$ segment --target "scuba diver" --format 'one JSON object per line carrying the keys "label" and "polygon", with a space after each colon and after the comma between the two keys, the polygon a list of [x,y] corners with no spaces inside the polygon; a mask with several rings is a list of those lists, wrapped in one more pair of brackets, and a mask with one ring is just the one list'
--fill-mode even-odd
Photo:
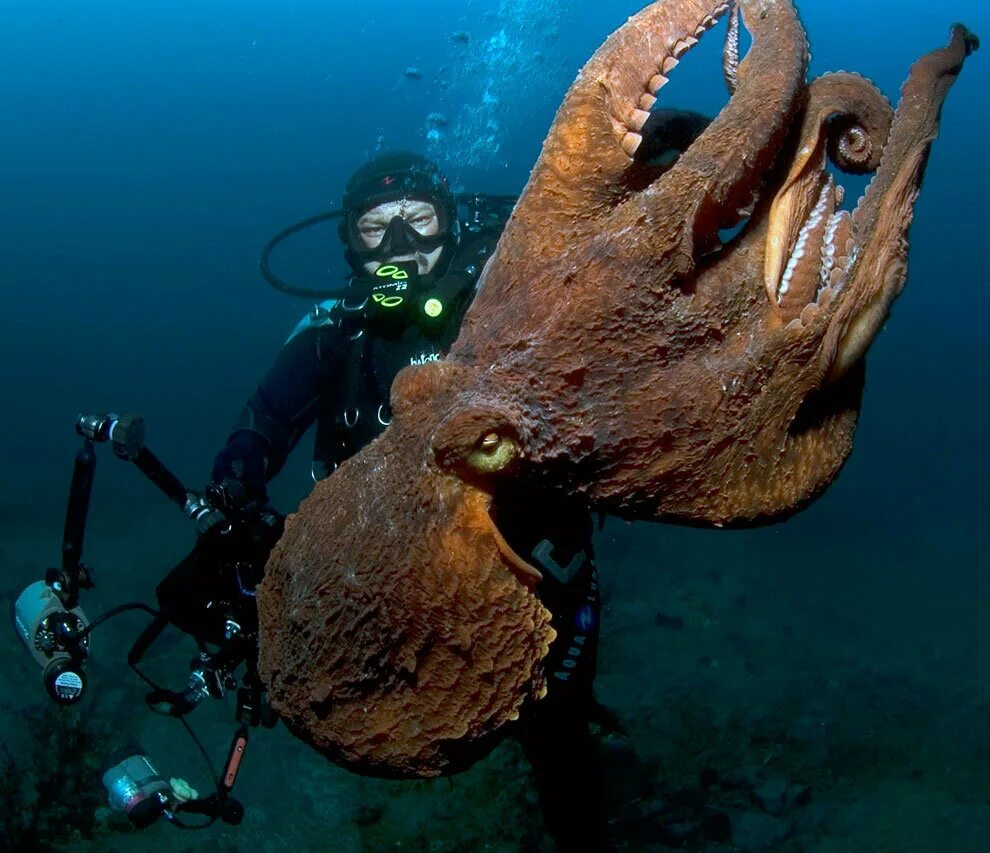
{"label": "scuba diver", "polygon": [[[278,723],[257,670],[258,624],[255,590],[263,577],[268,554],[281,535],[284,518],[268,504],[267,487],[310,426],[317,426],[311,476],[319,481],[382,432],[390,423],[389,396],[392,380],[403,367],[442,358],[452,344],[516,198],[508,196],[454,195],[436,164],[422,156],[403,152],[378,156],[357,170],[347,183],[342,208],[302,220],[277,234],[262,251],[261,272],[278,291],[321,300],[296,327],[242,412],[212,467],[212,481],[202,493],[189,489],[146,445],[144,420],[139,414],[81,413],[74,424],[82,445],[74,459],[59,562],[17,596],[13,612],[15,631],[42,672],[43,685],[54,703],[75,706],[88,694],[86,673],[91,633],[122,614],[142,612],[152,617],[127,651],[127,664],[150,689],[144,698],[150,711],[180,720],[210,771],[212,789],[201,795],[180,778],[162,777],[140,744],[123,743],[101,776],[112,811],[123,813],[135,828],[146,828],[162,817],[182,829],[204,829],[218,820],[239,825],[245,806],[231,794],[253,729]],[[589,510],[581,499],[516,478],[495,495],[494,520],[511,547],[543,571],[536,591],[551,614],[556,637],[545,660],[548,694],[527,706],[512,727],[532,765],[546,826],[561,851],[605,849],[605,797],[590,722],[600,723],[603,732],[621,732],[621,726],[593,698],[600,607]],[[95,587],[94,567],[82,557],[99,446],[133,465],[194,523],[199,534],[193,550],[156,586],[157,609],[139,601],[118,604],[91,621],[82,607],[83,593]],[[325,221],[336,221],[350,273],[344,286],[330,292],[297,288],[273,274],[269,262],[273,249],[295,233]],[[645,124],[642,169],[666,170],[707,125],[707,118],[682,111],[656,111]],[[167,628],[179,629],[199,646],[183,690],[160,685],[140,668],[150,648]],[[185,718],[204,701],[236,696],[236,728],[220,773]]]}
{"label": "scuba diver", "polygon": [[[351,275],[339,297],[318,303],[296,327],[241,413],[212,468],[212,481],[218,491],[251,505],[265,506],[268,485],[309,427],[317,426],[311,476],[319,481],[382,432],[390,422],[389,395],[393,379],[403,367],[443,358],[456,337],[484,267],[495,247],[511,206],[502,199],[501,209],[485,208],[483,196],[474,197],[474,215],[460,222],[457,202],[437,164],[415,153],[386,153],[361,166],[345,185],[338,232]],[[601,780],[595,769],[597,748],[589,729],[590,716],[597,707],[591,694],[597,648],[599,595],[591,544],[592,520],[584,503],[562,494],[540,494],[536,487],[516,486],[517,494],[497,504],[506,508],[496,520],[505,538],[545,574],[536,591],[552,614],[557,636],[546,661],[550,687],[547,697],[526,710],[518,724],[518,734],[534,772],[547,828],[560,849],[604,849],[604,810]],[[295,292],[268,272],[266,251],[261,269],[279,289]]]}

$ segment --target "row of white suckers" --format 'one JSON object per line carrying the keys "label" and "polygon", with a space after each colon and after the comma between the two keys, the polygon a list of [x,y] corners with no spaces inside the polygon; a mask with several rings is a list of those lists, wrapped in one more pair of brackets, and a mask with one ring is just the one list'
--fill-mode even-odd
{"label": "row of white suckers", "polygon": [[628,132],[624,134],[620,145],[630,158],[634,155],[642,141],[641,131],[649,117],[650,111],[655,103],[657,93],[669,80],[668,76],[679,63],[681,57],[697,44],[706,31],[715,26],[720,18],[731,9],[731,4],[726,3],[715,8],[714,15],[706,15],[696,28],[694,36],[687,36],[677,41],[670,49],[670,53],[661,61],[659,72],[651,77],[647,85],[648,91],[641,96],[638,109],[633,109],[628,121]]}
{"label": "row of white suckers", "polygon": [[[778,289],[777,297],[778,305],[787,293],[796,268],[805,255],[807,241],[810,234],[820,223],[824,216],[833,193],[837,203],[842,204],[842,187],[837,187],[830,176],[822,189],[818,200],[807,221],[800,231],[794,249],[789,258]],[[837,248],[835,242],[839,226],[842,221],[850,218],[848,211],[838,210],[829,216],[821,249],[821,263],[816,301],[825,287],[841,288],[843,280],[841,276],[832,282],[831,275],[834,268]],[[847,270],[852,257],[844,268]]]}

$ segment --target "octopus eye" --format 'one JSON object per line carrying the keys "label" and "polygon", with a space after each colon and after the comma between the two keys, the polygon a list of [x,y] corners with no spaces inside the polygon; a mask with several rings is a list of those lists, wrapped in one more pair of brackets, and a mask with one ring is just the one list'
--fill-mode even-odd
{"label": "octopus eye", "polygon": [[479,473],[486,474],[502,471],[518,456],[519,446],[513,439],[503,435],[496,431],[490,431],[479,440],[474,450],[468,455],[467,460],[470,467]]}
{"label": "octopus eye", "polygon": [[458,409],[443,419],[436,429],[431,441],[434,457],[439,467],[480,485],[493,476],[507,472],[524,453],[519,431],[505,410],[492,407],[471,406]]}

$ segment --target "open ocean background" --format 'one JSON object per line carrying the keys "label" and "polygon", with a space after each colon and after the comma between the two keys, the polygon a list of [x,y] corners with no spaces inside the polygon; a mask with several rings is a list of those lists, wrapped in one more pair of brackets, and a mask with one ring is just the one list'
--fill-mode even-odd
{"label": "open ocean background", "polygon": [[[270,290],[257,271],[259,249],[282,226],[337,204],[347,175],[375,152],[406,147],[436,157],[457,188],[509,194],[521,190],[566,88],[603,39],[642,4],[623,0],[485,0],[357,3],[352,0],[90,0],[0,0],[0,400],[0,597],[7,603],[57,561],[79,411],[139,411],[148,422],[148,446],[193,488],[200,488],[241,406],[308,305]],[[623,719],[630,736],[611,762],[615,823],[629,849],[662,849],[656,825],[718,811],[731,817],[736,850],[990,851],[990,567],[987,485],[990,480],[990,305],[986,229],[990,214],[990,44],[969,60],[949,96],[912,227],[909,283],[868,357],[868,380],[856,449],[838,480],[818,503],[785,524],[750,532],[717,532],[609,522],[597,543],[606,601],[597,693]],[[77,711],[52,715],[37,670],[10,627],[0,630],[0,738],[15,762],[2,788],[6,812],[36,804],[48,761],[77,762],[59,785],[44,787],[43,839],[61,849],[379,850],[546,849],[526,764],[513,743],[453,781],[399,783],[360,779],[328,765],[281,729],[256,733],[237,784],[246,822],[190,837],[162,823],[137,836],[92,820],[102,794],[95,772],[115,734],[141,740],[161,772],[207,787],[199,759],[179,725],[145,713],[142,687],[122,663],[142,617],[125,615],[95,636],[89,697]],[[798,5],[812,44],[812,75],[839,68],[864,73],[894,101],[914,59],[943,43],[956,19],[990,39],[990,11],[961,1],[809,0]],[[157,581],[192,545],[191,527],[144,478],[101,448],[85,557],[97,570],[98,587],[83,602],[90,616],[135,596],[150,601]],[[721,26],[680,65],[658,103],[714,114],[726,100],[719,69]],[[331,228],[297,243],[275,262],[305,284],[333,284],[344,271]],[[191,718],[219,762],[233,732],[232,704],[212,703]],[[308,489],[308,438],[272,489],[278,507],[291,510]],[[811,795],[779,809],[736,803],[731,794],[766,785]],[[153,662],[160,678],[183,684],[190,647],[174,641]],[[745,777],[736,787],[697,784],[705,770]],[[684,842],[691,849],[729,850],[701,834]],[[679,790],[702,792],[685,818]]]}

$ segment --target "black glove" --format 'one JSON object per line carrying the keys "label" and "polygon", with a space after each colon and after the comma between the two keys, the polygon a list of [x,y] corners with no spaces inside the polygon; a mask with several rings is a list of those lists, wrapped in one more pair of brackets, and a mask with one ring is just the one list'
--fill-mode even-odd
{"label": "black glove", "polygon": [[253,430],[243,429],[235,432],[230,436],[225,446],[215,457],[211,476],[213,483],[223,487],[223,491],[232,499],[243,504],[254,503],[260,506],[267,502],[266,477],[269,464],[269,446],[265,438]]}

